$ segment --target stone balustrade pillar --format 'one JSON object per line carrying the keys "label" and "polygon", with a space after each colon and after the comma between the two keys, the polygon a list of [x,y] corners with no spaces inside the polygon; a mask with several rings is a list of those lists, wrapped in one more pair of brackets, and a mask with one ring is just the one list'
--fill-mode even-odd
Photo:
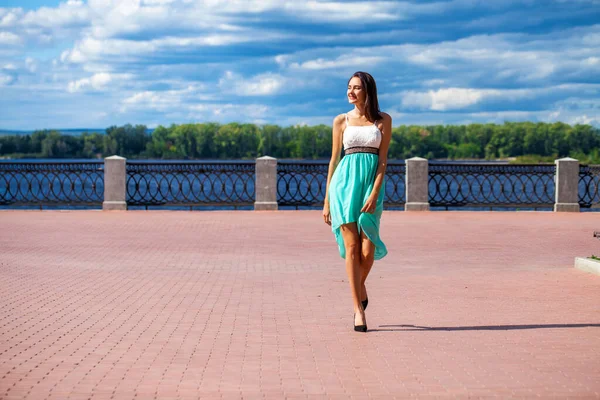
{"label": "stone balustrade pillar", "polygon": [[406,194],[406,198],[405,211],[429,211],[428,184],[428,160],[423,158],[413,157],[413,158],[406,160],[406,178],[405,182]]}
{"label": "stone balustrade pillar", "polygon": [[579,161],[569,157],[555,160],[556,167],[555,180],[555,197],[554,212],[580,212],[580,207],[578,201],[579,167]]}
{"label": "stone balustrade pillar", "polygon": [[256,159],[255,174],[255,190],[256,196],[254,206],[255,210],[278,210],[277,197],[277,159],[269,156],[264,156]]}
{"label": "stone balustrade pillar", "polygon": [[126,159],[117,155],[105,158],[104,171],[104,200],[102,206],[103,210],[127,210],[126,197]]}

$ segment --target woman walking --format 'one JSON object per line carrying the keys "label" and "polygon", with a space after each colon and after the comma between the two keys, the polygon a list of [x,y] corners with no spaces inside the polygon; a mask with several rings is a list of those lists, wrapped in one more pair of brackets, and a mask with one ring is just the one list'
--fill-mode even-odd
{"label": "woman walking", "polygon": [[[390,141],[392,121],[389,115],[380,111],[378,106],[376,83],[370,74],[358,71],[348,81],[347,95],[349,103],[354,105],[354,109],[348,113],[339,115],[334,119],[333,126],[332,157],[329,166],[323,214],[325,222],[330,225],[336,239],[341,257],[345,259],[346,269],[350,285],[354,310],[354,331],[367,332],[366,317],[364,311],[369,303],[365,283],[374,261],[382,258],[387,254],[387,250],[379,235],[380,218],[383,210],[384,186],[384,178],[387,161],[387,153]],[[343,146],[345,156],[340,160],[340,154]]]}

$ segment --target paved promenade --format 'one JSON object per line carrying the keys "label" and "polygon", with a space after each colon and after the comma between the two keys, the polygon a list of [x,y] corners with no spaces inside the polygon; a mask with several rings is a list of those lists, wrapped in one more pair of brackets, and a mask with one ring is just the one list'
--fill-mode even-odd
{"label": "paved promenade", "polygon": [[381,234],[390,254],[376,263],[367,283],[370,302],[367,311],[368,333],[354,333],[349,289],[344,268],[329,227],[324,224],[319,211],[254,212],[250,211],[187,212],[147,211],[113,212],[91,211],[0,211],[0,399],[152,399],[457,398],[600,398],[600,277],[573,269],[574,256],[600,255],[600,243],[591,233],[600,229],[600,213],[558,214],[547,212],[384,212]]}

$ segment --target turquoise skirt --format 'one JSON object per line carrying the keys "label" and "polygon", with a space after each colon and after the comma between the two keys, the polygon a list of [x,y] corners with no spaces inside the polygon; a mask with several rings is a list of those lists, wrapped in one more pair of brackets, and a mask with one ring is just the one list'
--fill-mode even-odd
{"label": "turquoise skirt", "polygon": [[349,223],[356,222],[359,236],[362,230],[367,237],[375,246],[374,260],[379,260],[387,254],[387,250],[379,235],[380,218],[383,211],[383,202],[385,191],[385,180],[383,183],[377,201],[374,214],[360,212],[373,189],[378,163],[378,155],[369,153],[353,153],[343,157],[335,170],[330,182],[329,193],[329,199],[332,228],[341,257],[345,259],[346,253],[340,226]]}

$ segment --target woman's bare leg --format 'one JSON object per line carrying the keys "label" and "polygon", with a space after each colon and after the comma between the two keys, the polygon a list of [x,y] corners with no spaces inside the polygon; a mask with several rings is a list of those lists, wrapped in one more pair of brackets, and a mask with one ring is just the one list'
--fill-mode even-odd
{"label": "woman's bare leg", "polygon": [[364,232],[365,231],[361,231],[360,237],[361,243],[361,255],[360,259],[361,281],[361,287],[360,300],[363,301],[367,299],[367,294],[366,289],[365,282],[374,262],[374,258],[375,246],[372,241],[368,239]]}
{"label": "woman's bare leg", "polygon": [[360,260],[360,240],[357,228],[356,223],[341,225],[340,229],[344,242],[346,253],[345,262],[346,260],[346,270],[350,285],[355,316],[354,325],[362,325],[366,324],[366,319],[364,315],[364,311],[360,302],[361,279]]}

